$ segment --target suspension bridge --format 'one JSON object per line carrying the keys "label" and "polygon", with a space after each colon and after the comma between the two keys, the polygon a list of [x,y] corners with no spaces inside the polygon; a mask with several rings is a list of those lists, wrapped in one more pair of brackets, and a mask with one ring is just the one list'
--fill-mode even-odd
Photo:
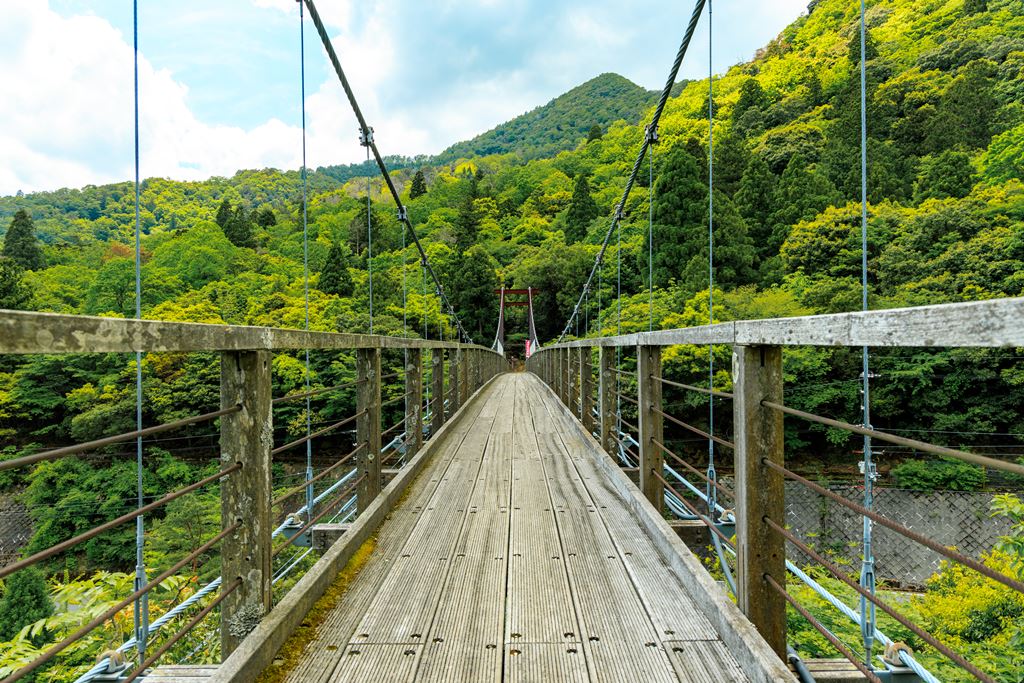
{"label": "suspension bridge", "polygon": [[[1024,476],[1019,463],[908,438],[870,426],[870,348],[1024,348],[1024,298],[869,311],[839,314],[723,323],[669,330],[643,332],[591,338],[580,322],[633,183],[656,142],[659,119],[706,2],[697,4],[589,277],[557,343],[541,346],[533,319],[533,289],[501,290],[496,338],[491,348],[473,344],[424,251],[312,0],[302,0],[300,18],[308,11],[359,122],[361,143],[376,161],[406,229],[458,338],[380,335],[317,332],[309,330],[308,303],[305,329],[260,328],[141,320],[102,318],[0,310],[0,354],[206,353],[220,356],[220,407],[159,426],[142,424],[141,373],[138,377],[136,430],[2,461],[2,471],[135,442],[141,482],[136,509],[47,549],[35,551],[0,568],[0,579],[76,547],[122,524],[139,529],[135,590],[6,677],[21,681],[126,609],[134,614],[134,637],[104,655],[78,681],[97,681],[420,681],[937,681],[910,651],[877,628],[876,610],[888,614],[927,645],[982,682],[996,679],[878,596],[874,583],[872,530],[876,524],[1013,591],[1024,592],[1024,583],[872,509],[873,440]],[[785,348],[854,347],[863,353],[864,420],[853,424],[786,406],[782,364]],[[784,420],[813,423],[863,436],[864,502],[852,502],[786,467]],[[850,577],[785,524],[783,485],[788,480],[846,507],[864,520],[863,566],[859,578]],[[143,443],[161,433],[219,422],[220,468],[213,474],[145,503],[141,487]],[[220,487],[221,530],[168,568],[144,564],[144,517],[169,503],[209,487]],[[312,352],[350,359],[355,380],[335,387],[310,387],[274,397],[270,370],[274,353]],[[275,411],[288,402],[312,403],[342,391],[356,393],[355,413],[319,429],[306,418],[305,436],[274,446]],[[161,583],[216,546],[221,556],[220,576],[151,622],[146,599]],[[218,615],[219,665],[177,665],[167,654],[200,623]],[[787,643],[787,604],[832,644],[846,660],[806,661]],[[690,385],[666,372],[661,350],[679,345],[708,347],[709,385]],[[844,643],[792,594],[792,583],[803,583],[863,632],[861,644]],[[505,304],[529,307],[525,373],[512,371],[505,354]],[[682,421],[663,396],[668,390],[699,393],[709,398],[709,429]],[[306,471],[293,489],[273,495],[272,463],[300,447],[306,451]],[[703,470],[666,446],[666,425],[707,440],[709,465]],[[796,549],[858,594],[859,604],[850,607],[790,560]],[[352,448],[315,471],[311,443],[346,431]],[[714,388],[713,345],[732,347],[732,392]],[[732,435],[715,432],[713,400],[731,402]],[[721,571],[717,581],[695,553],[709,545]],[[731,457],[732,484],[718,479],[715,457]],[[390,427],[383,424],[384,408],[401,404],[403,417]],[[387,397],[388,382],[403,387],[397,396]],[[286,592],[276,587],[302,573]],[[715,273],[710,249],[709,285]]]}

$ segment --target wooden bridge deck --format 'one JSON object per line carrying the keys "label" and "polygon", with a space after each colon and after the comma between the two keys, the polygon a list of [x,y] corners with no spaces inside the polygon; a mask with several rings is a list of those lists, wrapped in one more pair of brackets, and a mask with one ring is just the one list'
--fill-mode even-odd
{"label": "wooden bridge deck", "polygon": [[642,526],[597,466],[592,449],[545,386],[532,374],[505,374],[490,384],[466,409],[469,413],[441,437],[447,440],[379,530],[373,552],[334,608],[328,613],[284,680],[297,682],[356,681],[750,681]]}

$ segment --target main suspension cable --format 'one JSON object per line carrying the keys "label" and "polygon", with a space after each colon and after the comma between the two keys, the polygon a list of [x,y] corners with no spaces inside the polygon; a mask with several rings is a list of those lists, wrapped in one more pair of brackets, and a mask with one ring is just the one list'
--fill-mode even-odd
{"label": "main suspension cable", "polygon": [[366,146],[372,154],[387,187],[396,205],[398,219],[407,226],[417,249],[435,286],[438,295],[464,340],[473,344],[473,340],[462,324],[436,273],[430,264],[425,251],[408,217],[408,211],[401,199],[400,195],[376,145],[372,130],[368,125],[355,97],[350,84],[341,66],[339,59],[313,0],[303,0],[346,95],[359,124],[361,137],[366,139]]}
{"label": "main suspension cable", "polygon": [[[615,209],[612,220],[603,240],[594,264],[572,312],[569,317],[558,339],[560,343],[569,332],[572,324],[579,312],[586,293],[590,288],[604,258],[611,237],[622,218],[624,208],[650,144],[648,136],[644,137],[622,195]],[[647,128],[655,132],[676,79],[680,66],[688,48],[702,12],[707,0],[697,0],[692,14],[663,90]]]}

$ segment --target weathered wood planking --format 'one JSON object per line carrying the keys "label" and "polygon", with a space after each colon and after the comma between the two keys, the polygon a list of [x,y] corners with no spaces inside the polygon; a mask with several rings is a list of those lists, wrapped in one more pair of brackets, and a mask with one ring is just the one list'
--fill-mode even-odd
{"label": "weathered wood planking", "polygon": [[[385,560],[371,559],[316,635],[316,647],[308,647],[289,681],[523,681],[749,681],[677,574],[678,566],[666,560],[596,458],[594,442],[583,438],[567,411],[534,376],[502,375],[472,406],[478,412],[463,422],[407,500],[398,506],[381,529],[378,542]],[[770,672],[768,680],[793,680]]]}
{"label": "weathered wood planking", "polygon": [[537,353],[538,361],[544,354],[566,347],[595,346],[603,347],[648,345],[709,344],[905,347],[985,347],[1000,348],[1024,346],[1024,297],[871,311],[720,323],[711,325],[572,341],[546,347]]}

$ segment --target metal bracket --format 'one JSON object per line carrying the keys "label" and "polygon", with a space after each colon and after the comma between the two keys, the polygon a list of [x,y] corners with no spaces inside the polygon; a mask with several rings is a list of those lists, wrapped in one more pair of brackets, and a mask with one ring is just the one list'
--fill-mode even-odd
{"label": "metal bracket", "polygon": [[649,145],[655,144],[659,142],[659,137],[658,132],[656,127],[652,127],[649,123],[645,128],[644,134],[645,136],[645,142]]}
{"label": "metal bracket", "polygon": [[[872,481],[876,481],[879,477],[877,466],[873,461],[870,466],[870,476]],[[862,460],[858,462],[860,474],[865,475],[865,462],[866,461]]]}
{"label": "metal bracket", "polygon": [[397,211],[397,219],[402,222],[408,222],[408,214],[406,206],[401,206]]}
{"label": "metal bracket", "polygon": [[297,538],[298,532],[304,525],[301,519],[294,515],[290,515],[286,524],[282,529],[282,534],[289,539],[294,539],[290,544],[300,547],[310,547],[311,543],[311,533],[307,531]]}
{"label": "metal bracket", "polygon": [[374,130],[372,127],[368,127],[360,131],[360,145],[366,147],[370,146],[374,140],[373,134]]}
{"label": "metal bracket", "polygon": [[623,212],[622,205],[620,204],[616,206],[615,219],[617,221],[621,221],[623,218]]}

